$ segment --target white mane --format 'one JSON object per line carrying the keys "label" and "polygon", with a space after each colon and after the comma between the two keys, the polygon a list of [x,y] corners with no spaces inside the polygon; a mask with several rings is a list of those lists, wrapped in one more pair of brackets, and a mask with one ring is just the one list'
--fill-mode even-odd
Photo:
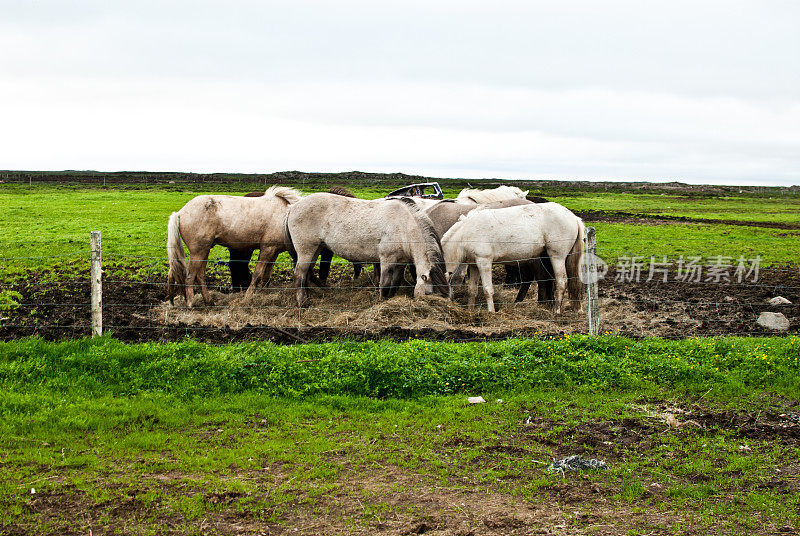
{"label": "white mane", "polygon": [[468,200],[478,204],[481,204],[518,198],[525,198],[529,191],[524,191],[517,187],[504,185],[490,190],[464,189],[458,194],[456,200]]}

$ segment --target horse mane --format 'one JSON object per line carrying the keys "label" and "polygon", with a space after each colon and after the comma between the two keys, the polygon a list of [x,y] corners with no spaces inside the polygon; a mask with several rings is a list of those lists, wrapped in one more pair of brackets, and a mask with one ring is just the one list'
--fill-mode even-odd
{"label": "horse mane", "polygon": [[445,263],[440,238],[436,232],[432,221],[416,203],[413,198],[406,197],[402,197],[398,199],[404,203],[407,208],[415,218],[422,232],[426,245],[426,255],[428,260],[431,264],[430,276],[434,289],[445,297],[449,296],[449,285],[445,275]]}
{"label": "horse mane", "polygon": [[504,185],[493,189],[486,190],[482,190],[465,188],[459,193],[456,199],[467,199],[479,204],[483,204],[498,201],[517,198],[525,198],[529,191],[524,191],[517,187]]}
{"label": "horse mane", "polygon": [[273,185],[264,192],[264,197],[277,197],[282,199],[291,205],[295,203],[301,199],[302,195],[299,191],[293,188],[283,186]]}
{"label": "horse mane", "polygon": [[328,193],[339,195],[344,197],[357,198],[355,194],[347,188],[339,185],[335,185],[328,188]]}

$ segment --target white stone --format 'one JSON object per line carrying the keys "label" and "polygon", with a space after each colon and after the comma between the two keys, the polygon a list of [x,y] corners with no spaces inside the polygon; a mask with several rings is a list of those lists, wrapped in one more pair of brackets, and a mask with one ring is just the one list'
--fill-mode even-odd
{"label": "white stone", "polygon": [[758,325],[770,329],[782,331],[788,330],[790,325],[789,321],[782,313],[766,312],[762,312],[759,316],[757,320]]}
{"label": "white stone", "polygon": [[777,296],[767,301],[772,305],[789,305],[793,303],[789,300],[781,296]]}
{"label": "white stone", "polygon": [[471,404],[476,404],[485,403],[485,400],[480,396],[476,396],[478,397],[468,397],[467,401]]}

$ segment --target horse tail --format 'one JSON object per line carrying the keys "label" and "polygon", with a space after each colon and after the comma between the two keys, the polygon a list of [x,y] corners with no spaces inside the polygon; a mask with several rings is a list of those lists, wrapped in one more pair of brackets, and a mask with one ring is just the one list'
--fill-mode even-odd
{"label": "horse tail", "polygon": [[578,223],[578,235],[567,258],[566,264],[566,268],[568,280],[568,292],[570,297],[579,307],[585,291],[585,286],[580,275],[584,262],[584,245],[585,227],[581,219],[577,217]]}
{"label": "horse tail", "polygon": [[172,305],[176,292],[186,298],[186,267],[184,249],[180,233],[180,218],[179,213],[173,212],[169,218],[167,232],[168,236],[167,241],[167,251],[169,268],[167,282],[168,298]]}
{"label": "horse tail", "polygon": [[283,227],[284,243],[286,247],[288,252],[292,258],[295,264],[297,261],[297,253],[292,240],[288,224],[289,212],[287,211],[283,221]]}

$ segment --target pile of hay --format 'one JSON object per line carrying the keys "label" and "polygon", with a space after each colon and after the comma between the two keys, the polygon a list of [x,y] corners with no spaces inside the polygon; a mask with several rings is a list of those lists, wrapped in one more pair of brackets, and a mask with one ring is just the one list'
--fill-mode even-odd
{"label": "pile of hay", "polygon": [[489,314],[480,295],[475,310],[468,310],[463,288],[458,289],[454,301],[438,296],[412,297],[413,288],[403,288],[393,299],[381,300],[377,289],[371,285],[368,278],[362,277],[354,281],[342,282],[337,287],[312,288],[310,292],[310,307],[301,310],[296,307],[295,288],[286,284],[260,290],[249,302],[244,299],[244,293],[228,294],[211,291],[214,305],[187,309],[182,299],[177,299],[175,308],[164,302],[153,310],[153,320],[169,325],[240,328],[248,326],[289,327],[326,327],[350,329],[370,329],[387,327],[443,329],[465,328],[478,333],[489,333],[498,331],[583,332],[586,328],[585,313],[569,310],[557,318],[548,309],[537,304],[531,296],[523,302],[515,304],[516,289],[505,289],[498,286],[495,295],[495,302],[499,310],[494,314]]}

